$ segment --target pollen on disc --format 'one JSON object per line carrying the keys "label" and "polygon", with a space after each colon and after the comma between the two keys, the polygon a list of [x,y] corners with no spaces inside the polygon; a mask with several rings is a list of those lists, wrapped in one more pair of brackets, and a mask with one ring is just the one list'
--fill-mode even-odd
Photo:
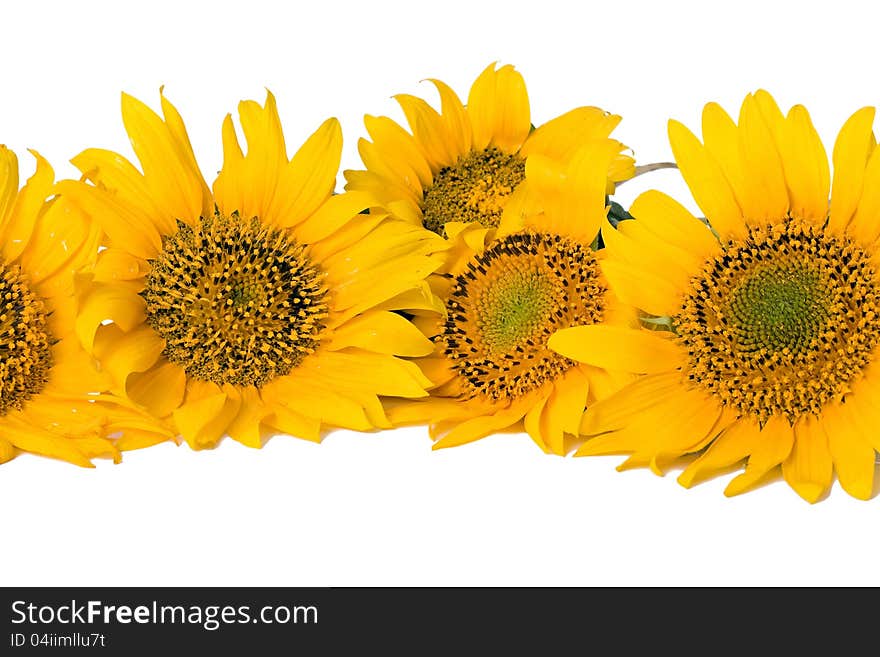
{"label": "pollen on disc", "polygon": [[323,272],[309,259],[306,249],[283,231],[265,226],[256,218],[245,219],[234,215],[203,218],[193,225],[180,222],[176,233],[163,239],[163,250],[153,262],[142,295],[146,302],[147,323],[167,342],[163,354],[194,378],[224,384],[262,386],[276,377],[288,374],[313,352],[319,343],[328,311]]}
{"label": "pollen on disc", "polygon": [[729,243],[721,254],[709,261],[701,274],[695,278],[674,326],[690,357],[686,376],[741,413],[753,415],[762,423],[776,415],[792,421],[805,414],[818,414],[825,404],[841,397],[869,363],[880,340],[880,302],[876,272],[867,253],[848,238],[832,235],[808,223],[792,220],[783,224],[751,229],[746,239]]}
{"label": "pollen on disc", "polygon": [[564,374],[575,362],[547,349],[547,342],[555,331],[572,325],[597,323],[603,318],[605,288],[596,259],[591,249],[559,235],[526,232],[511,235],[497,241],[484,252],[473,257],[456,280],[446,304],[447,315],[442,334],[437,338],[470,396],[494,400],[513,400]]}
{"label": "pollen on disc", "polygon": [[422,205],[424,227],[438,234],[445,235],[445,223],[452,221],[465,222],[476,222],[487,227],[493,227],[499,224],[505,205],[515,190],[525,178],[525,160],[520,155],[505,153],[494,146],[483,150],[473,151],[461,156],[453,165],[442,168],[434,178],[432,185],[425,190]]}
{"label": "pollen on disc", "polygon": [[18,266],[11,266],[0,260],[0,417],[13,410],[21,410],[27,401],[42,391],[48,382],[51,368],[53,363],[51,349],[54,340],[49,330],[46,310],[42,300],[29,288],[27,278]]}

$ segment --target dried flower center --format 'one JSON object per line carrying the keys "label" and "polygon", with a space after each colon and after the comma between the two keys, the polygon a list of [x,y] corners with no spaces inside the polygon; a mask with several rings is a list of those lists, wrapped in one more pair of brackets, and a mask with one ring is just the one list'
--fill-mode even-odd
{"label": "dried flower center", "polygon": [[454,165],[442,168],[435,177],[431,186],[425,190],[422,205],[424,227],[443,236],[445,224],[450,221],[477,222],[486,227],[494,227],[498,225],[508,199],[516,188],[525,178],[525,159],[515,154],[507,154],[494,146],[480,151],[472,151],[460,157]]}
{"label": "dried flower center", "polygon": [[547,341],[555,331],[572,325],[596,323],[602,319],[604,286],[596,259],[591,249],[558,235],[519,233],[498,240],[485,251],[470,260],[464,272],[457,277],[446,305],[447,317],[442,334],[437,337],[463,384],[468,397],[481,397],[491,400],[512,400],[524,395],[557,378],[576,363],[547,349]]}
{"label": "dried flower center", "polygon": [[309,259],[303,247],[291,239],[285,231],[263,226],[257,218],[246,220],[234,215],[200,219],[194,227],[181,223],[176,234],[163,238],[163,250],[153,262],[142,296],[146,299],[147,322],[166,342],[164,353],[169,360],[183,367],[190,376],[219,384],[261,386],[278,376],[286,375],[317,347],[328,311],[322,273]]}
{"label": "dried flower center", "polygon": [[719,256],[708,262],[701,276],[693,279],[692,288],[674,325],[689,354],[688,378],[705,387],[743,414],[754,414],[762,424],[776,414],[792,422],[806,413],[818,414],[824,405],[844,394],[869,361],[880,340],[880,297],[876,273],[867,254],[848,238],[836,237],[797,219],[751,231],[744,241],[730,242]]}
{"label": "dried flower center", "polygon": [[47,314],[42,300],[29,289],[25,276],[17,266],[12,266],[0,261],[0,417],[14,410],[21,410],[27,401],[42,391],[47,383],[53,362],[51,348],[54,341],[48,329]]}

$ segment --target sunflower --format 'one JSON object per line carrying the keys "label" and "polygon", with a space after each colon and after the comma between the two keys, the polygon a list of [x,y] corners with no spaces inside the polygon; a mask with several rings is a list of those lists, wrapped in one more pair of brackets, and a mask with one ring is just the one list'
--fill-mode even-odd
{"label": "sunflower", "polygon": [[73,159],[85,180],[61,182],[61,191],[98,220],[105,234],[105,247],[92,269],[81,276],[76,327],[81,342],[111,376],[115,397],[150,412],[156,424],[181,435],[192,448],[214,447],[225,434],[248,446],[260,447],[268,434],[281,432],[317,442],[326,426],[365,430],[390,426],[378,396],[421,397],[428,382],[415,365],[400,357],[428,354],[432,344],[394,310],[435,304],[424,278],[438,265],[436,236],[381,213],[362,214],[374,201],[364,192],[333,194],[343,142],[337,120],[327,120],[292,157],[288,158],[274,96],[268,94],[265,104],[245,100],[238,107],[248,151],[242,152],[231,116],[222,123],[223,167],[210,190],[199,171],[182,118],[162,95],[162,118],[133,97],[122,95],[122,117],[142,171],[117,153],[90,148]]}
{"label": "sunflower", "polygon": [[630,375],[574,362],[547,349],[547,340],[557,330],[579,323],[591,324],[598,332],[637,325],[637,316],[610,292],[598,264],[602,255],[590,247],[606,214],[606,171],[618,152],[619,143],[606,138],[589,143],[573,155],[563,174],[530,161],[528,169],[529,183],[545,212],[532,215],[506,213],[496,232],[476,224],[446,224],[451,243],[443,269],[448,274],[430,278],[435,294],[446,303],[441,317],[417,312],[414,321],[434,343],[434,353],[416,361],[434,384],[431,399],[399,404],[389,414],[396,424],[429,423],[435,448],[461,445],[503,430],[525,430],[544,451],[563,455],[572,448],[586,404],[617,389]]}
{"label": "sunflower", "polygon": [[[370,191],[390,213],[447,237],[447,223],[475,223],[487,228],[497,227],[506,208],[519,209],[528,203],[529,194],[524,186],[527,162],[532,159],[554,162],[562,167],[582,145],[590,140],[607,138],[621,119],[593,106],[576,108],[534,129],[531,123],[529,100],[523,78],[510,64],[497,69],[493,63],[483,71],[471,87],[466,107],[449,86],[437,80],[430,80],[439,93],[442,107],[439,113],[424,100],[410,95],[395,95],[407,119],[411,134],[388,117],[366,116],[365,125],[372,141],[360,139],[359,152],[367,170],[345,171],[346,189]],[[633,159],[621,152],[627,148],[618,142],[618,152],[609,166],[607,192],[613,192],[615,183],[631,178],[635,172]]]}
{"label": "sunflower", "polygon": [[645,376],[585,412],[580,430],[593,438],[584,443],[578,454],[631,454],[622,467],[649,466],[659,474],[675,460],[690,454],[678,481],[687,487],[712,475],[742,469],[726,486],[726,495],[739,494],[780,473],[802,498],[813,503],[829,491],[834,475],[847,493],[862,500],[872,495],[880,417],[878,351],[880,340],[880,282],[877,240],[880,235],[880,154],[872,134],[874,108],[858,110],[841,128],[833,153],[833,183],[825,151],[804,107],[795,105],[784,117],[770,94],[760,91],[745,98],[737,124],[714,102],[703,112],[703,144],[678,121],[668,124],[671,146],[684,177],[709,226],[667,196],[653,190],[637,198],[630,211],[637,219],[602,229],[609,254],[602,267],[613,291],[645,313],[641,330],[617,330],[614,339],[595,349],[595,327],[572,327],[556,334],[549,343],[559,354],[586,363],[624,368]]}
{"label": "sunflower", "polygon": [[55,196],[54,173],[48,162],[35,152],[36,172],[19,191],[19,172],[17,156],[4,146],[0,147],[0,321],[0,464],[23,452],[58,458],[83,467],[92,467],[91,458],[99,457],[119,458],[119,451],[107,434],[124,426],[121,422],[128,412],[95,402],[106,384],[74,337],[74,271],[94,261],[99,245],[100,230],[88,217]]}

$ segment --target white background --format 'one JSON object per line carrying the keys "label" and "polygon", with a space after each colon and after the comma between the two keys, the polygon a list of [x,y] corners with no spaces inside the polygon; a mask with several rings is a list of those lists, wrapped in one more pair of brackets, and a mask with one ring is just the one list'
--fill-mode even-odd
{"label": "white background", "polygon": [[[810,507],[781,481],[733,500],[721,495],[727,476],[686,491],[675,482],[675,472],[661,479],[646,471],[615,472],[620,457],[565,459],[543,455],[525,435],[500,435],[457,449],[433,452],[422,428],[374,434],[334,432],[320,445],[277,437],[259,452],[228,441],[214,451],[197,453],[170,444],[127,454],[121,466],[103,462],[93,471],[26,455],[0,468],[0,585],[879,585],[880,499],[859,503],[836,486],[827,500]],[[784,106],[805,103],[830,151],[837,129],[853,110],[878,102],[876,22],[862,2],[806,3],[560,2],[400,2],[272,3],[251,1],[231,3],[144,2],[4,3],[0,17],[0,141],[19,151],[27,176],[34,165],[23,149],[35,147],[53,162],[60,177],[76,175],[67,160],[85,147],[98,146],[130,153],[119,115],[119,91],[126,90],[157,108],[160,84],[183,114],[204,173],[210,180],[220,167],[220,122],[242,97],[263,100],[265,86],[275,92],[291,150],[329,115],[340,117],[346,140],[342,168],[358,168],[356,145],[364,113],[400,115],[390,97],[399,91],[432,96],[424,77],[445,79],[465,98],[471,81],[491,60],[514,64],[525,75],[536,125],[579,104],[599,105],[625,117],[617,133],[643,163],[670,158],[665,121],[673,116],[698,129],[702,104],[715,99],[735,114],[744,94],[763,86]],[[637,192],[655,185],[692,205],[676,172],[659,172],[622,187],[618,198],[628,205]]]}

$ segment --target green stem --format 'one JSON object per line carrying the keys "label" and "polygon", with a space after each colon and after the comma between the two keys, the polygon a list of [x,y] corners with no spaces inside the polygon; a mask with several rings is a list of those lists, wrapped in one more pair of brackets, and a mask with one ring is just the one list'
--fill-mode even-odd
{"label": "green stem", "polygon": [[[677,164],[673,162],[657,162],[648,164],[636,166],[634,175],[631,179],[650,172],[665,169],[678,169]],[[617,186],[623,185],[626,181],[617,182]]]}

